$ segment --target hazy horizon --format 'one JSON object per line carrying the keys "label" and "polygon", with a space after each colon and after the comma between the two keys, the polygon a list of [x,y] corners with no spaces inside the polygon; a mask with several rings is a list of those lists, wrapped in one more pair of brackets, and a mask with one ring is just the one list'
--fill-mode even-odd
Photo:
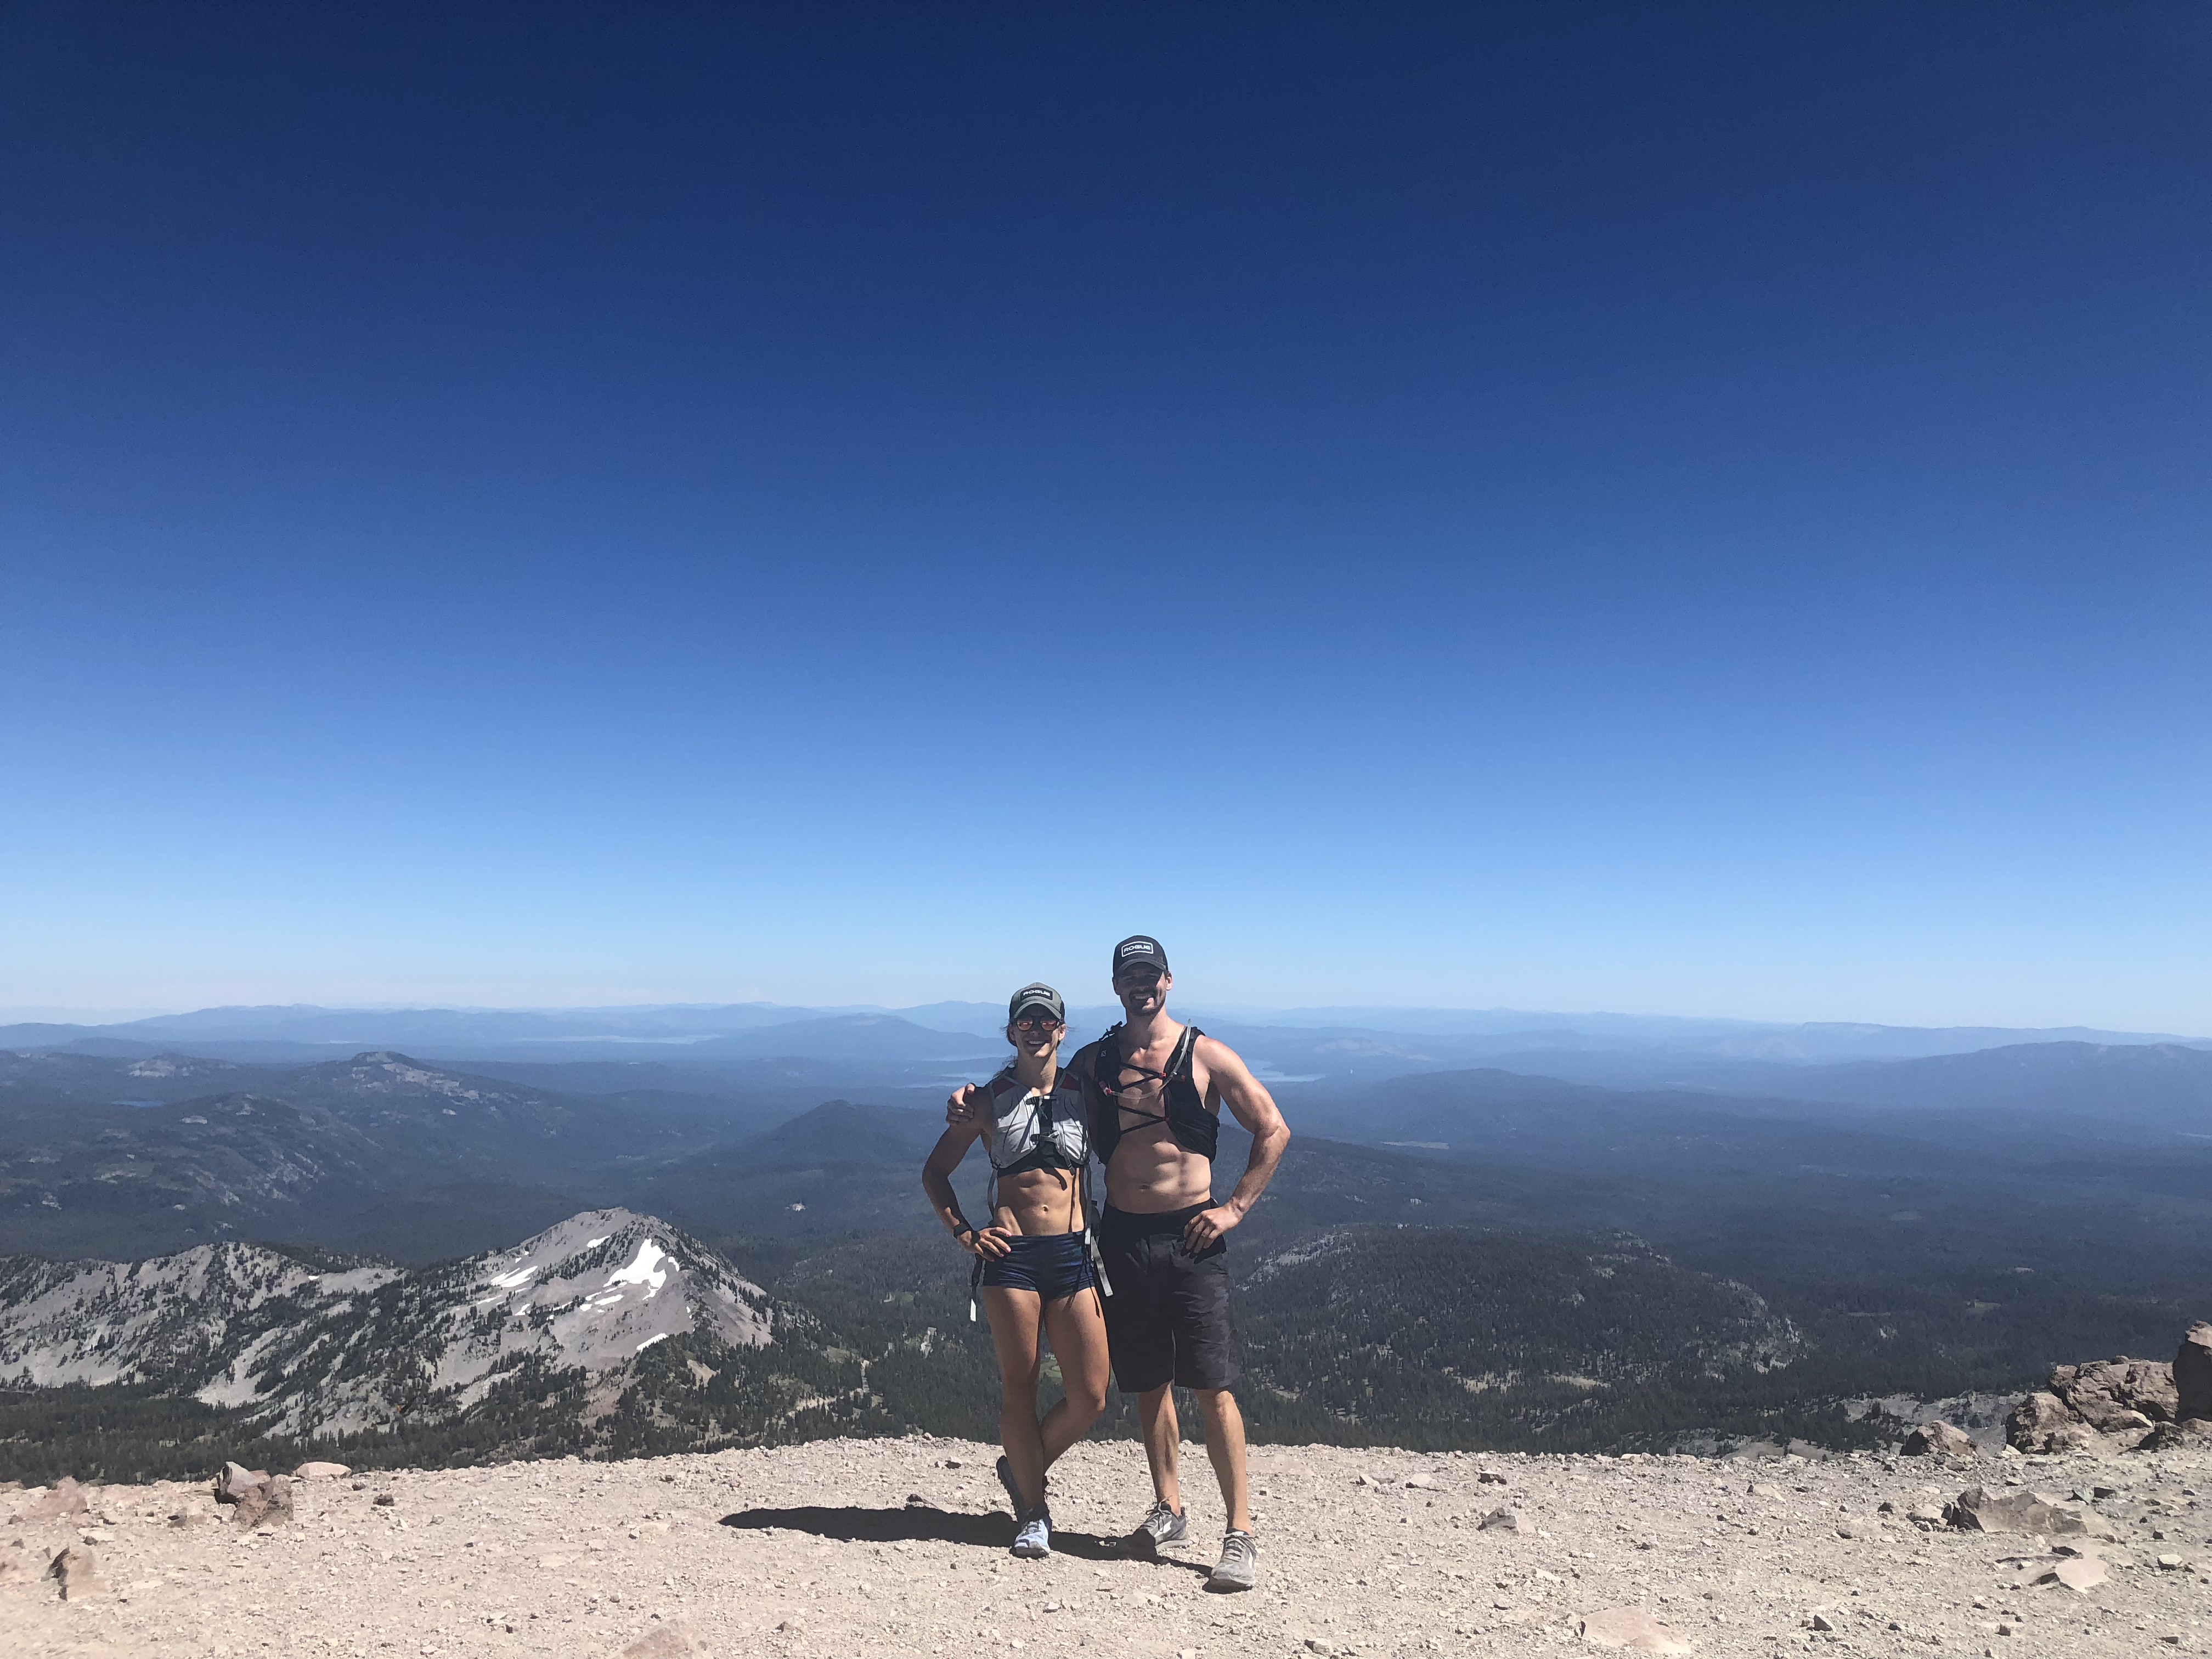
{"label": "hazy horizon", "polygon": [[[989,1009],[1000,999],[954,995],[898,1004],[849,1000],[797,1004],[770,998],[601,1003],[590,1002],[496,1005],[409,1000],[379,1003],[327,1004],[297,999],[245,1003],[205,1003],[161,1008],[75,1009],[50,1006],[0,1006],[0,1025],[20,1024],[108,1025],[198,1013],[309,1008],[336,1013],[452,1012],[460,1014],[560,1014],[718,1009],[746,1006],[788,1012],[797,1016],[878,1013],[905,1016],[952,1004]],[[1508,1004],[1482,1007],[1347,1002],[1317,1005],[1259,1005],[1177,995],[1174,1006],[1210,1009],[1216,1017],[1262,1019],[1270,1015],[1376,1014],[1478,1015],[1548,1020],[1638,1020],[1787,1028],[1802,1025],[1875,1025],[1917,1029],[1989,1029],[2022,1031],[2087,1030],[2179,1037],[2193,1042],[2212,1040],[2185,1028],[2067,1020],[2033,1025],[1977,1020],[1898,1022],[1824,1018],[1769,1020],[1725,1013],[1684,1013],[1672,1010],[1533,1008]],[[1070,994],[1071,1007],[1109,1006],[1111,998]]]}

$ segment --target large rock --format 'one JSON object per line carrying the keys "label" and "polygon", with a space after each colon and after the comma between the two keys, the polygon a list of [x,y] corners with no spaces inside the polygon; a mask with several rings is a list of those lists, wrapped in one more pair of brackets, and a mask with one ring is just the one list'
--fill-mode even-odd
{"label": "large rock", "polygon": [[32,1505],[29,1513],[33,1519],[49,1519],[88,1512],[89,1505],[88,1491],[71,1477],[63,1476],[54,1487],[40,1497]]}
{"label": "large rock", "polygon": [[2089,1449],[2097,1443],[2097,1435],[2073,1415],[2059,1395],[2045,1391],[2027,1395],[2007,1419],[2006,1432],[2008,1443],[2021,1451],[2042,1454],[2060,1453]]}
{"label": "large rock", "polygon": [[2108,1577],[2108,1569],[2100,1559],[2094,1555],[2076,1557],[2059,1562],[2039,1574],[2033,1582],[2039,1584],[2059,1585],[2079,1593],[2084,1593],[2105,1583]]}
{"label": "large rock", "polygon": [[1905,1455],[1935,1455],[1955,1458],[1971,1458],[1976,1451],[1972,1439],[1964,1431],[1949,1423],[1934,1422],[1918,1425],[1906,1437],[1900,1449]]}
{"label": "large rock", "polygon": [[2171,1370],[2177,1396],[2174,1417],[2180,1420],[2199,1419],[2212,1420],[2212,1322],[2198,1322],[2188,1328]]}
{"label": "large rock", "polygon": [[654,1628],[622,1649],[617,1659],[703,1659],[711,1653],[711,1648],[699,1632],[687,1622],[680,1620]]}
{"label": "large rock", "polygon": [[249,1470],[234,1462],[227,1462],[215,1483],[215,1496],[217,1502],[222,1504],[237,1504],[246,1491],[266,1484],[270,1478],[266,1470]]}
{"label": "large rock", "polygon": [[2092,1528],[2081,1511],[2059,1504],[2045,1495],[2026,1491],[1993,1492],[1979,1485],[1967,1488],[1945,1509],[1944,1519],[1955,1528],[1995,1533],[2012,1532],[2054,1536],[2088,1534]]}
{"label": "large rock", "polygon": [[2132,1449],[2145,1452],[2155,1452],[2176,1449],[2212,1449],[2212,1419],[2188,1419],[2182,1421],[2156,1425]]}
{"label": "large rock", "polygon": [[244,1488],[234,1500],[234,1514],[237,1525],[247,1528],[272,1527],[287,1523],[293,1518],[293,1481],[286,1476],[264,1479],[259,1485]]}
{"label": "large rock", "polygon": [[294,1479],[308,1480],[343,1479],[353,1473],[349,1466],[331,1462],[310,1461],[299,1465],[293,1473]]}
{"label": "large rock", "polygon": [[1576,1622],[1577,1633],[1593,1645],[1646,1652],[1679,1655],[1692,1652],[1691,1646],[1644,1609],[1623,1607],[1604,1609],[1582,1616]]}
{"label": "large rock", "polygon": [[58,1552],[52,1559],[47,1570],[48,1576],[58,1581],[61,1597],[66,1601],[80,1600],[88,1596],[109,1593],[110,1586],[99,1577],[97,1555],[88,1547],[73,1545]]}
{"label": "large rock", "polygon": [[2050,1387],[2075,1415],[2091,1427],[2105,1433],[2140,1432],[2154,1422],[2172,1420],[2176,1415],[2176,1389],[2172,1364],[2121,1358],[2080,1365],[2054,1367]]}

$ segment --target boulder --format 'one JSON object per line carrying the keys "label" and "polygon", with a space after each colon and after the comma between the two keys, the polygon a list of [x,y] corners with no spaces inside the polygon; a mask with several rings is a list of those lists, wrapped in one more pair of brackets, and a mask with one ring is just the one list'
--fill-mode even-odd
{"label": "boulder", "polygon": [[337,1462],[310,1461],[299,1465],[293,1473],[293,1477],[297,1480],[310,1480],[343,1479],[353,1473],[349,1467]]}
{"label": "boulder", "polygon": [[2156,1425],[2132,1449],[2139,1451],[2154,1452],[2175,1449],[2212,1449],[2212,1419],[2189,1419],[2181,1421]]}
{"label": "boulder", "polygon": [[2033,1583],[2062,1586],[2078,1593],[2083,1593],[2106,1582],[2109,1573],[2102,1560],[2094,1556],[2081,1556],[2059,1562],[2038,1576]]}
{"label": "boulder", "polygon": [[1899,1450],[1905,1455],[1936,1455],[1956,1458],[1971,1458],[1975,1449],[1972,1438],[1962,1430],[1945,1421],[1919,1425],[1907,1435]]}
{"label": "boulder", "polygon": [[31,1506],[29,1515],[32,1519],[48,1519],[88,1512],[89,1506],[88,1491],[72,1478],[64,1476],[50,1490],[39,1498]]}
{"label": "boulder", "polygon": [[2177,1397],[2174,1415],[2177,1420],[2212,1420],[2212,1322],[2197,1322],[2185,1334],[2171,1369]]}
{"label": "boulder", "polygon": [[278,1526],[289,1522],[294,1514],[292,1481],[289,1477],[279,1476],[264,1479],[259,1485],[244,1488],[234,1500],[235,1523],[247,1528]]}
{"label": "boulder", "polygon": [[697,1630],[680,1619],[652,1630],[622,1649],[617,1659],[702,1659],[712,1650]]}
{"label": "boulder", "polygon": [[1663,1654],[1686,1654],[1692,1650],[1690,1645],[1644,1609],[1623,1607],[1604,1609],[1583,1615],[1575,1621],[1575,1628],[1583,1639],[1596,1646]]}
{"label": "boulder", "polygon": [[49,1564],[46,1575],[58,1581],[60,1595],[64,1601],[73,1601],[110,1592],[110,1586],[98,1576],[98,1559],[91,1548],[73,1545],[58,1552]]}
{"label": "boulder", "polygon": [[215,1483],[215,1498],[219,1504],[237,1504],[245,1492],[267,1483],[270,1477],[266,1471],[247,1469],[234,1462],[227,1462]]}
{"label": "boulder", "polygon": [[2008,1417],[2006,1431],[2008,1444],[2021,1451],[2047,1454],[2087,1449],[2098,1443],[2095,1433],[2074,1416],[2062,1398],[2053,1392],[2043,1391],[2028,1394]]}
{"label": "boulder", "polygon": [[2092,1528],[2081,1512],[2043,1494],[2025,1491],[1992,1492],[1978,1485],[1967,1488],[1944,1510],[1944,1519],[1954,1528],[1965,1530],[2027,1533],[2052,1536],[2087,1534]]}
{"label": "boulder", "polygon": [[1519,1512],[1508,1508],[1499,1508],[1485,1514],[1477,1528],[1483,1531],[1499,1530],[1519,1534],[1531,1529]]}
{"label": "boulder", "polygon": [[2106,1434],[2142,1431],[2154,1422],[2174,1419],[2177,1395],[2172,1364],[2121,1358],[2080,1365],[2053,1368],[2050,1391],[2058,1395],[2075,1415],[2089,1426]]}

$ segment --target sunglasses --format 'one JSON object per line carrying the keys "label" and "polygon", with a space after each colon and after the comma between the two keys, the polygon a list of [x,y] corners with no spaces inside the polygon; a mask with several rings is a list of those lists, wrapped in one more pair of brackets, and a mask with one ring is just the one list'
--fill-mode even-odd
{"label": "sunglasses", "polygon": [[1163,976],[1157,969],[1146,968],[1115,975],[1113,982],[1116,987],[1137,989],[1148,988],[1159,983]]}
{"label": "sunglasses", "polygon": [[1048,1014],[1023,1014],[1014,1018],[1012,1024],[1017,1030],[1048,1030],[1061,1025],[1061,1020]]}

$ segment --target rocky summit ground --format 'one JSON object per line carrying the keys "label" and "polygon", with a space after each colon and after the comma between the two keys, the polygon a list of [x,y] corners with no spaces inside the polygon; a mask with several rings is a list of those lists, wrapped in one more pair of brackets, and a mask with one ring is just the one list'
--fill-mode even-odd
{"label": "rocky summit ground", "polygon": [[[1126,1443],[1083,1444],[1054,1473],[1060,1552],[1046,1561],[1017,1561],[988,1446],[915,1437],[602,1463],[567,1461],[300,1481],[289,1522],[249,1531],[198,1486],[94,1487],[77,1513],[42,1491],[0,1492],[0,1646],[11,1659],[47,1656],[578,1656],[589,1659],[699,1655],[854,1659],[878,1655],[1101,1655],[1214,1659],[1245,1655],[1563,1655],[1604,1647],[1726,1656],[1810,1653],[2122,1656],[2212,1652],[2212,1455],[2201,1449],[2099,1455],[1697,1460],[1418,1454],[1279,1446],[1253,1449],[1264,1578],[1257,1592],[1223,1596],[1203,1590],[1222,1521],[1201,1455],[1191,1457],[1193,1540],[1151,1562],[1121,1557],[1106,1541],[1133,1522],[1149,1498],[1139,1449]],[[1963,1530],[1941,1519],[1942,1506],[1978,1485],[1985,1516],[2017,1510],[2046,1532]]]}

